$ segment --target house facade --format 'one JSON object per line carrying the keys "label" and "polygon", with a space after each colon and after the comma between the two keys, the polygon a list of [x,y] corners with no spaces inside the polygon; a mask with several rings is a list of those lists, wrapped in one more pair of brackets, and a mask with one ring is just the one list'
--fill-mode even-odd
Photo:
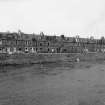
{"label": "house facade", "polygon": [[103,39],[90,39],[86,38],[72,37],[64,37],[64,35],[60,36],[49,36],[45,35],[42,33],[38,35],[34,34],[26,34],[19,31],[18,33],[0,33],[0,53],[6,53],[10,54],[17,53],[75,53],[92,52],[105,52],[105,40]]}

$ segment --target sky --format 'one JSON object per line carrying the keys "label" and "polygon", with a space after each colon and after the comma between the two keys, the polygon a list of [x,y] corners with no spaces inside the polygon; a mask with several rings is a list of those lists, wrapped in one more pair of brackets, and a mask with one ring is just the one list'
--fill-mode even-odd
{"label": "sky", "polygon": [[22,32],[29,33],[39,33],[43,31],[45,34],[52,35],[60,35],[64,34],[66,36],[74,36],[78,35],[81,37],[88,37],[93,36],[96,38],[100,38],[101,36],[105,36],[105,0],[0,0],[0,31],[5,31],[16,32],[20,29]]}

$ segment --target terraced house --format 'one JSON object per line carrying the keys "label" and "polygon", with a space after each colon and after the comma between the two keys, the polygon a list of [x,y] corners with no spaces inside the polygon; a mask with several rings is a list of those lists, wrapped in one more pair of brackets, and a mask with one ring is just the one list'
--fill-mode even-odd
{"label": "terraced house", "polygon": [[102,37],[99,39],[94,39],[93,37],[89,38],[80,38],[79,36],[73,37],[65,37],[64,35],[58,36],[52,36],[44,35],[44,34],[42,31],[39,35],[35,34],[27,34],[20,31],[18,33],[2,32],[0,32],[0,53],[6,53],[10,54],[17,53],[75,53],[92,52],[105,52],[105,41],[104,37]]}

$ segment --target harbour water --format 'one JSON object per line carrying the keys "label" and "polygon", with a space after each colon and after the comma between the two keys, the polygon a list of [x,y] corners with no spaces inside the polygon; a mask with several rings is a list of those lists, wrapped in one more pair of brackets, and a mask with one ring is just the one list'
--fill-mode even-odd
{"label": "harbour water", "polygon": [[0,105],[105,105],[105,65],[103,64],[99,64],[83,62],[78,63],[74,64],[74,65],[69,62],[67,63],[61,62],[57,62],[59,63],[49,63],[29,65],[25,66],[3,67],[0,68]]}

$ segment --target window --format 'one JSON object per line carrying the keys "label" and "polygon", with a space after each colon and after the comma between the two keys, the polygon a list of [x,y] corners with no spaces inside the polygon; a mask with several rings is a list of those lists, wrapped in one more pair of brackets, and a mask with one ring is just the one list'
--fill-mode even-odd
{"label": "window", "polygon": [[49,47],[48,49],[48,53],[50,51]]}
{"label": "window", "polygon": [[19,51],[23,50],[21,49],[23,48],[19,48]]}
{"label": "window", "polygon": [[25,44],[28,45],[28,41],[26,39]]}
{"label": "window", "polygon": [[17,39],[16,41],[16,46],[17,44]]}
{"label": "window", "polygon": [[31,41],[28,41],[28,44],[31,45]]}
{"label": "window", "polygon": [[2,45],[2,40],[0,40],[0,45]]}
{"label": "window", "polygon": [[49,47],[49,43],[48,41],[48,45]]}
{"label": "window", "polygon": [[68,50],[64,49],[64,53],[65,52]]}
{"label": "window", "polygon": [[42,43],[40,43],[40,46],[42,46]]}
{"label": "window", "polygon": [[26,46],[25,48],[25,52],[28,52],[28,48]]}
{"label": "window", "polygon": [[54,52],[54,49],[51,49],[52,52]]}
{"label": "window", "polygon": [[38,49],[39,48],[36,48],[36,52]]}
{"label": "window", "polygon": [[39,49],[42,50],[42,48]]}

